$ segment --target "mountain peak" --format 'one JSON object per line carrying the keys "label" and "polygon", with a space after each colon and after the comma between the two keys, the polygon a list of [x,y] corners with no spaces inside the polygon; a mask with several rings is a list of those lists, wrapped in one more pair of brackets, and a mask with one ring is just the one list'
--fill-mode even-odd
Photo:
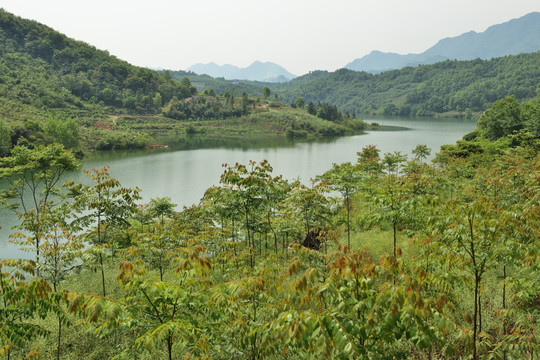
{"label": "mountain peak", "polygon": [[402,55],[394,53],[386,53],[376,50],[365,56],[355,60],[345,66],[348,70],[365,71],[375,73],[393,69],[399,69],[406,66],[415,66],[421,64],[430,64],[448,59],[469,60],[477,58],[488,59],[510,55],[540,51],[540,12],[533,12],[501,24],[492,25],[483,32],[470,31],[455,37],[444,38],[440,40],[433,46],[422,53]]}
{"label": "mountain peak", "polygon": [[271,62],[262,62],[256,59],[252,64],[245,68],[240,68],[236,66],[228,64],[221,66],[211,63],[207,65],[201,64],[197,64],[190,67],[186,70],[192,71],[198,74],[206,74],[215,77],[222,77],[228,80],[245,80],[269,82],[286,82],[296,77],[281,66]]}

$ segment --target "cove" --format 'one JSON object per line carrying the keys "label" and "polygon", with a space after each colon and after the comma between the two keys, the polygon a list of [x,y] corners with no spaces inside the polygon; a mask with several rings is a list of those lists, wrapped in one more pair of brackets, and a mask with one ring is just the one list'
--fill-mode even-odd
{"label": "cove", "polygon": [[[432,156],[439,151],[441,145],[453,143],[475,128],[475,121],[458,119],[440,119],[424,118],[420,119],[398,118],[365,118],[366,123],[376,122],[382,125],[381,129],[368,131],[364,134],[330,139],[319,139],[312,141],[294,141],[283,139],[247,139],[240,141],[231,141],[220,139],[205,141],[198,138],[188,138],[171,142],[169,149],[146,151],[120,152],[103,152],[84,159],[81,168],[85,169],[100,168],[109,164],[111,175],[119,180],[123,187],[138,187],[142,190],[143,203],[157,197],[170,197],[179,210],[183,207],[198,203],[207,188],[218,183],[223,170],[222,164],[227,163],[233,165],[237,162],[247,164],[249,160],[257,161],[268,160],[273,169],[273,176],[283,175],[285,179],[291,180],[298,179],[305,184],[312,178],[330,169],[333,163],[356,162],[356,153],[366,146],[375,144],[383,153],[398,151],[410,155],[416,145],[424,144],[431,148]],[[32,257],[32,253],[24,253],[8,241],[8,235],[12,232],[11,227],[18,221],[13,213],[5,210],[0,210],[0,258]],[[79,171],[66,175],[70,179],[81,182],[86,182],[85,176]]]}

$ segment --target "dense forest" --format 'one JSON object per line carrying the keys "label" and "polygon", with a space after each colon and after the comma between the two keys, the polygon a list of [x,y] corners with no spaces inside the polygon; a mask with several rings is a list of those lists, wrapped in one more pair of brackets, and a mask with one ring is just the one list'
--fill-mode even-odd
{"label": "dense forest", "polygon": [[173,79],[180,81],[184,78],[188,78],[193,85],[200,91],[213,89],[218,94],[223,94],[227,92],[239,98],[244,92],[258,96],[262,96],[262,91],[265,86],[272,88],[276,83],[268,83],[255,81],[241,80],[226,80],[223,78],[214,78],[208,75],[198,75],[192,72],[179,70],[174,71],[167,71]]}
{"label": "dense forest", "polygon": [[427,116],[452,112],[463,115],[467,112],[482,112],[491,106],[497,99],[514,94],[519,101],[530,100],[538,95],[540,79],[540,52],[485,60],[459,61],[445,61],[430,65],[423,65],[384,72],[376,75],[344,69],[333,72],[316,71],[293,80],[275,89],[287,101],[293,101],[300,95],[307,101],[331,103],[346,111],[362,114],[376,114],[410,116]]}
{"label": "dense forest", "polygon": [[[527,131],[529,124],[540,124],[540,103],[536,100],[521,105],[512,97],[500,100],[480,118],[478,128],[468,139],[444,147],[430,165],[425,160],[432,150],[418,144],[411,160],[399,152],[383,154],[373,145],[357,153],[357,162],[338,164],[306,185],[273,174],[269,162],[225,165],[218,185],[208,189],[199,204],[177,211],[169,198],[156,198],[139,204],[141,189],[124,187],[109,174],[109,168],[83,170],[89,179],[85,185],[60,181],[63,173],[79,166],[71,151],[58,144],[29,148],[17,145],[0,162],[0,177],[10,184],[0,194],[4,206],[18,214],[20,222],[10,239],[34,254],[33,260],[1,260],[0,265],[0,358],[172,359],[185,358],[232,359],[449,359],[536,359],[540,353],[539,325],[540,263],[540,180],[539,137]],[[506,116],[512,109],[515,125]]]}

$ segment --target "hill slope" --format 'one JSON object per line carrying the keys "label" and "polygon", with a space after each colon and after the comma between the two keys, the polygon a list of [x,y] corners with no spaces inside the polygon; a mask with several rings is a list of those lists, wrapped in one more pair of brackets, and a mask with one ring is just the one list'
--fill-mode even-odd
{"label": "hill slope", "polygon": [[468,109],[475,111],[483,111],[497,100],[510,95],[515,95],[518,100],[527,100],[539,95],[540,71],[540,52],[486,60],[456,61],[449,60],[431,65],[424,65],[385,72],[377,75],[344,69],[333,72],[314,72],[295,79],[277,88],[281,95],[289,101],[293,101],[301,95],[306,102],[326,102],[337,105],[342,110],[367,114],[383,112],[388,115],[429,115],[448,112],[462,112]]}
{"label": "hill slope", "polygon": [[485,32],[477,33],[473,31],[465,33],[459,36],[440,40],[437,44],[420,54],[401,55],[393,53],[386,53],[375,51],[346,65],[345,68],[356,71],[379,72],[392,69],[399,69],[406,66],[413,66],[421,64],[431,64],[448,59],[457,60],[488,59],[510,55],[540,51],[540,12],[532,12],[520,18],[511,20],[505,23],[491,26]]}
{"label": "hill slope", "polygon": [[133,66],[85,43],[70,39],[48,27],[33,21],[22,19],[0,9],[0,96],[6,101],[17,101],[39,109],[46,108],[86,109],[102,105],[153,113],[159,105],[151,100],[159,93],[162,103],[169,101],[173,96],[184,98],[192,94],[193,89],[172,80],[170,76],[147,69]]}

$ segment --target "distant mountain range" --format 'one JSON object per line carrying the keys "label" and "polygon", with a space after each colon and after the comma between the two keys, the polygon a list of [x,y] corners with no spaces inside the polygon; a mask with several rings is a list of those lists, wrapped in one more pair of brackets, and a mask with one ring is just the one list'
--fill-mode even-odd
{"label": "distant mountain range", "polygon": [[511,20],[507,22],[489,27],[486,31],[479,33],[471,31],[456,37],[442,39],[437,44],[420,54],[410,54],[404,55],[374,51],[363,57],[355,60],[345,66],[346,69],[376,73],[393,69],[398,69],[408,66],[416,66],[422,64],[431,64],[448,59],[455,60],[489,59],[509,55],[516,55],[522,53],[532,53],[540,50],[540,12],[532,12],[520,18]]}
{"label": "distant mountain range", "polygon": [[246,68],[240,68],[234,65],[226,64],[222,66],[218,65],[213,62],[206,64],[197,64],[190,67],[186,70],[201,75],[205,74],[217,78],[221,77],[227,80],[246,80],[277,83],[280,82],[286,82],[297,77],[281,66],[274,63],[256,61]]}

